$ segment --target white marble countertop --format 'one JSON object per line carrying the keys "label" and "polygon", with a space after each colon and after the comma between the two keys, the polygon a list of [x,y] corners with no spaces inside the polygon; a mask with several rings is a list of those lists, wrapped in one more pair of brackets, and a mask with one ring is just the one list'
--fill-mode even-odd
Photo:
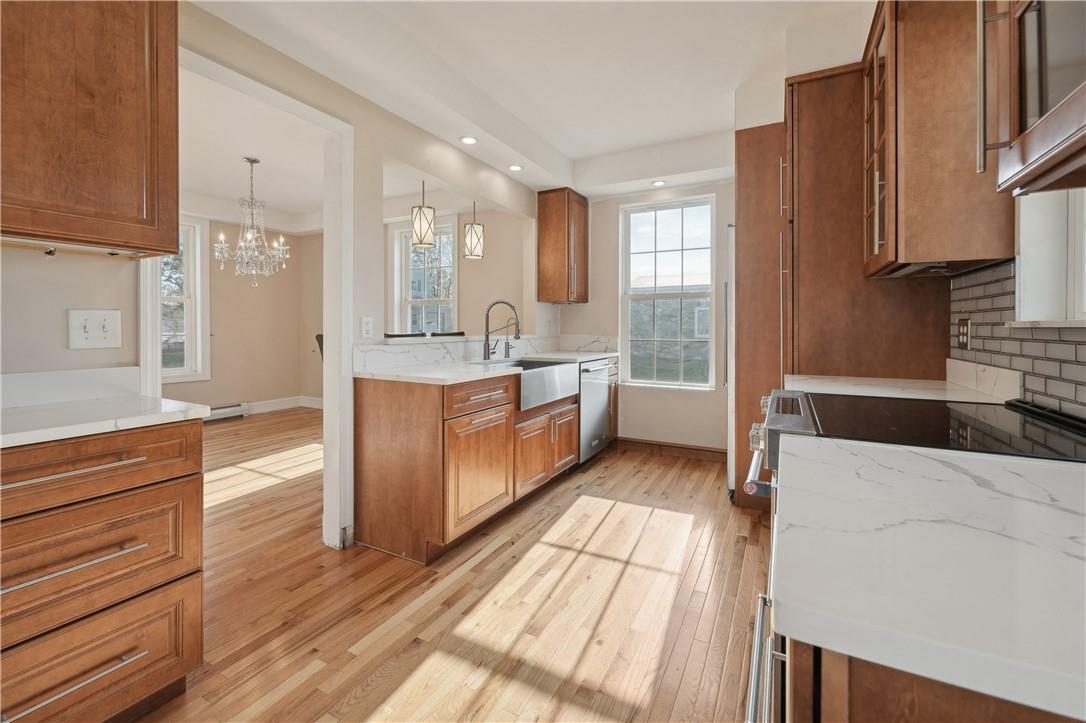
{"label": "white marble countertop", "polygon": [[502,365],[504,361],[514,362],[521,360],[572,362],[589,361],[619,355],[614,352],[546,352],[527,355],[507,360],[495,359],[490,362],[454,362],[430,365],[409,365],[384,369],[355,371],[353,376],[360,378],[447,385],[522,373],[519,367]]}
{"label": "white marble countertop", "polygon": [[0,449],[35,443],[201,418],[210,415],[209,406],[159,398],[134,395],[4,408],[0,411]]}
{"label": "white marble countertop", "polygon": [[773,628],[781,635],[912,673],[1075,718],[1086,718],[1086,464],[791,435],[782,436],[770,584]]}
{"label": "white marble countertop", "polygon": [[785,389],[817,393],[938,400],[978,403],[1003,403],[1005,399],[960,385],[941,380],[928,380],[802,375],[785,375]]}

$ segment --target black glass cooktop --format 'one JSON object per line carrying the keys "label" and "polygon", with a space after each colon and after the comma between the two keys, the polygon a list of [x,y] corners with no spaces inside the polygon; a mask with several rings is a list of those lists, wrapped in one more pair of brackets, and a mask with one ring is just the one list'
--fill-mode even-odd
{"label": "black glass cooktop", "polygon": [[820,436],[875,442],[1086,462],[1086,423],[1052,414],[1039,409],[1013,408],[1016,404],[981,404],[927,400],[812,393],[808,395]]}

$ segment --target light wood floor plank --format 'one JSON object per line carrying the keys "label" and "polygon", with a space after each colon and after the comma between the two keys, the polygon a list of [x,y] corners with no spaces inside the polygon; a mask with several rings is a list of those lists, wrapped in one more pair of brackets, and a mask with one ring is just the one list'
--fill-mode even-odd
{"label": "light wood floor plank", "polygon": [[610,449],[590,464],[561,477],[475,532],[428,568],[361,547],[337,552],[321,544],[321,416],[317,410],[294,409],[207,424],[205,428],[205,664],[191,675],[187,692],[145,718],[150,721],[436,721],[736,721],[742,713],[756,593],[765,589],[769,529],[763,517],[730,506],[722,463],[635,449]]}

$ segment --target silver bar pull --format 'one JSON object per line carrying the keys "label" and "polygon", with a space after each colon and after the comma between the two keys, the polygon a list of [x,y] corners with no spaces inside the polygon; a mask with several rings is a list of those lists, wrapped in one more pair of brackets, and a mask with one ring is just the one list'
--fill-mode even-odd
{"label": "silver bar pull", "polygon": [[506,416],[505,412],[500,412],[500,413],[489,415],[485,417],[479,418],[471,421],[470,424],[472,426],[486,422],[504,418]]}
{"label": "silver bar pull", "polygon": [[783,387],[783,380],[785,373],[785,347],[784,343],[785,327],[784,275],[788,273],[784,261],[784,254],[783,231],[779,232],[779,257],[780,271],[778,279],[779,283],[778,293],[779,309],[779,349],[780,363],[781,385]]}
{"label": "silver bar pull", "polygon": [[503,389],[497,391],[476,395],[469,397],[468,401],[478,401],[492,398],[500,396],[505,395],[507,390]]}
{"label": "silver bar pull", "polygon": [[758,477],[762,466],[763,456],[762,450],[758,450],[754,452],[747,477],[743,484],[743,490],[748,496],[761,497],[767,497],[771,496],[772,484],[761,481]]}
{"label": "silver bar pull", "polygon": [[148,655],[148,649],[132,655],[127,655],[119,657],[119,662],[100,672],[75,684],[68,688],[45,699],[30,707],[11,715],[0,714],[0,723],[12,723],[53,703],[123,668]]}
{"label": "silver bar pull", "polygon": [[784,202],[784,168],[788,167],[789,164],[784,162],[783,157],[779,157],[779,214],[782,218],[785,214],[785,210],[789,208]]}
{"label": "silver bar pull", "polygon": [[878,255],[883,242],[881,236],[879,199],[880,191],[880,172],[875,168],[874,173],[873,200],[874,204],[873,213],[873,234],[874,246],[873,255]]}
{"label": "silver bar pull", "polygon": [[131,547],[123,548],[114,552],[43,575],[11,586],[0,588],[0,595],[2,595],[22,589],[84,569],[139,551],[148,547],[150,543],[142,543]]}
{"label": "silver bar pull", "polygon": [[147,460],[146,455],[112,462],[39,477],[12,483],[0,485],[0,491],[2,491],[59,479],[116,468],[142,462]]}
{"label": "silver bar pull", "polygon": [[765,624],[765,619],[770,603],[767,594],[759,594],[757,598],[758,606],[755,619],[755,626],[753,634],[754,646],[752,651],[749,672],[745,723],[760,723],[761,698],[763,691],[762,681],[764,670],[762,658],[766,647]]}
{"label": "silver bar pull", "polygon": [[987,88],[986,65],[986,36],[985,13],[985,0],[976,0],[976,29],[977,37],[976,50],[977,70],[976,77],[977,117],[976,140],[976,170],[979,175],[986,172],[986,152],[987,148],[986,131]]}

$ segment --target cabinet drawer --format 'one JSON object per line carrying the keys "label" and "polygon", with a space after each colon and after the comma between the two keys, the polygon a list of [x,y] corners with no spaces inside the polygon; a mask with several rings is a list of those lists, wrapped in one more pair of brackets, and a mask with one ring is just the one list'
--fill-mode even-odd
{"label": "cabinet drawer", "polygon": [[0,456],[0,519],[5,519],[202,471],[202,419],[185,422],[17,447],[6,450]]}
{"label": "cabinet drawer", "polygon": [[2,658],[4,676],[0,688],[0,707],[4,721],[20,720],[29,723],[42,720],[79,721],[105,720],[178,679],[199,665],[202,659],[202,575],[194,574],[67,626],[4,651]]}
{"label": "cabinet drawer", "polygon": [[201,568],[202,495],[202,475],[196,475],[0,523],[0,558],[2,607],[0,611],[0,642],[4,648],[74,620]]}
{"label": "cabinet drawer", "polygon": [[513,402],[514,398],[515,379],[512,375],[495,379],[486,379],[444,387],[444,417],[447,419]]}

